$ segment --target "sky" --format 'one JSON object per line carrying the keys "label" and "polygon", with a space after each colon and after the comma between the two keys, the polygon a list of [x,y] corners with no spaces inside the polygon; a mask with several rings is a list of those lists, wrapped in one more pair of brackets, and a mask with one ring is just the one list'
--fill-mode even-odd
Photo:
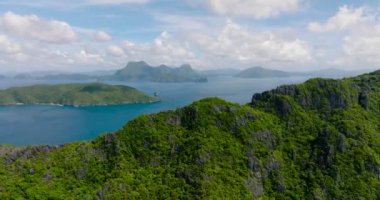
{"label": "sky", "polygon": [[0,0],[0,72],[49,71],[83,71],[110,70],[124,67],[127,62],[143,60],[152,65],[165,64],[171,66],[178,66],[186,63],[199,70],[222,69],[230,68],[237,69],[259,66],[290,71],[317,70],[327,68],[335,68],[352,70],[375,69],[380,67],[380,1],[376,0],[205,0],[64,0],[57,1],[44,0]]}

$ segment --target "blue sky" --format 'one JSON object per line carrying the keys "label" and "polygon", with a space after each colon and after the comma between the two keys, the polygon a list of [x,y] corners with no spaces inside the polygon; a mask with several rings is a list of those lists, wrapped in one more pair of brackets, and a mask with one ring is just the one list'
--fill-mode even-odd
{"label": "blue sky", "polygon": [[117,69],[123,67],[128,61],[145,60],[153,65],[165,64],[173,66],[188,63],[197,69],[213,69],[232,68],[241,69],[258,65],[271,68],[291,70],[302,70],[326,68],[358,69],[377,68],[380,64],[380,18],[380,1],[372,0],[361,1],[351,0],[273,0],[269,1],[259,0],[84,0],[66,0],[54,2],[47,0],[1,0],[0,5],[0,71],[19,71],[46,70],[83,71]]}

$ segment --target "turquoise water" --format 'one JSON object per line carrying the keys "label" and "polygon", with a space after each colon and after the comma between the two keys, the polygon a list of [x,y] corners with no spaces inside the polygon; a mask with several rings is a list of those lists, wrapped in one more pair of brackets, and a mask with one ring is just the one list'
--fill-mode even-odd
{"label": "turquoise water", "polygon": [[[136,88],[149,94],[158,93],[163,101],[150,104],[136,104],[116,106],[72,107],[67,106],[61,107],[34,105],[12,106],[0,106],[0,144],[28,145],[41,144],[61,144],[74,141],[93,139],[100,134],[112,132],[120,128],[129,121],[142,114],[147,114],[182,107],[194,101],[207,97],[219,97],[237,103],[248,103],[254,93],[261,92],[285,84],[305,82],[306,77],[279,78],[273,79],[246,79],[227,77],[211,77],[207,83],[166,83],[108,82],[111,84],[125,84]],[[5,88],[13,86],[22,86],[40,83],[48,83],[39,81],[0,81],[0,88]]]}

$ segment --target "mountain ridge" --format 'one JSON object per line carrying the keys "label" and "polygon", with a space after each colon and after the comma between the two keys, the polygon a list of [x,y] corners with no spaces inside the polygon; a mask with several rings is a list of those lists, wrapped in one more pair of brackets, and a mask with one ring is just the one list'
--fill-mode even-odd
{"label": "mountain ridge", "polygon": [[296,75],[296,73],[292,73],[279,70],[265,68],[260,66],[255,67],[249,68],[248,68],[242,71],[235,75],[236,77],[247,78],[263,78],[282,77],[289,77],[295,75]]}
{"label": "mountain ridge", "polygon": [[374,199],[380,198],[380,71],[355,77],[336,80],[316,78],[302,84],[282,86],[272,90],[253,95],[251,104],[243,105],[227,102],[218,98],[206,98],[176,110],[141,116],[131,121],[116,133],[103,135],[91,141],[71,143],[55,146],[19,147],[0,146],[0,174],[5,181],[0,182],[0,198],[59,199],[75,198],[114,199],[201,199],[205,198],[248,199]]}
{"label": "mountain ridge", "polygon": [[137,80],[142,81],[165,82],[206,82],[207,78],[202,76],[193,70],[190,65],[186,64],[182,65],[177,68],[172,68],[165,65],[160,65],[156,67],[149,66],[145,61],[139,61],[137,62],[129,62],[126,67],[116,72],[113,77],[119,80],[135,81]]}

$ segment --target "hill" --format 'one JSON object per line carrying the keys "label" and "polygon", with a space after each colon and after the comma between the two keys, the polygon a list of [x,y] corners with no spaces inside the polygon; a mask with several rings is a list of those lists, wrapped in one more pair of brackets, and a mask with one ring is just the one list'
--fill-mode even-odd
{"label": "hill", "polygon": [[129,62],[125,68],[118,70],[112,78],[119,80],[126,81],[141,81],[164,82],[204,82],[208,79],[200,75],[192,69],[190,65],[183,65],[177,68],[172,68],[165,65],[161,65],[157,67],[153,67],[142,61],[138,62]]}
{"label": "hill", "polygon": [[234,76],[237,76],[235,77],[248,78],[272,78],[285,77],[289,77],[295,75],[295,74],[278,70],[267,69],[262,67],[253,67],[242,71]]}
{"label": "hill", "polygon": [[356,77],[338,80],[330,79],[312,79],[303,84],[282,86],[270,91],[253,95],[252,102],[246,105],[233,104],[217,98],[203,99],[183,108],[151,115],[143,115],[132,121],[115,133],[101,136],[92,141],[71,143],[58,146],[42,146],[22,147],[0,146],[1,199],[25,198],[30,199],[380,199],[380,71]]}
{"label": "hill", "polygon": [[0,90],[0,105],[23,104],[47,104],[70,105],[80,106],[101,105],[119,104],[138,103],[158,101],[158,98],[150,97],[132,87],[117,85],[110,85],[98,83],[82,83],[80,84],[72,84],[50,85],[37,85],[25,87],[17,87],[4,90]]}

